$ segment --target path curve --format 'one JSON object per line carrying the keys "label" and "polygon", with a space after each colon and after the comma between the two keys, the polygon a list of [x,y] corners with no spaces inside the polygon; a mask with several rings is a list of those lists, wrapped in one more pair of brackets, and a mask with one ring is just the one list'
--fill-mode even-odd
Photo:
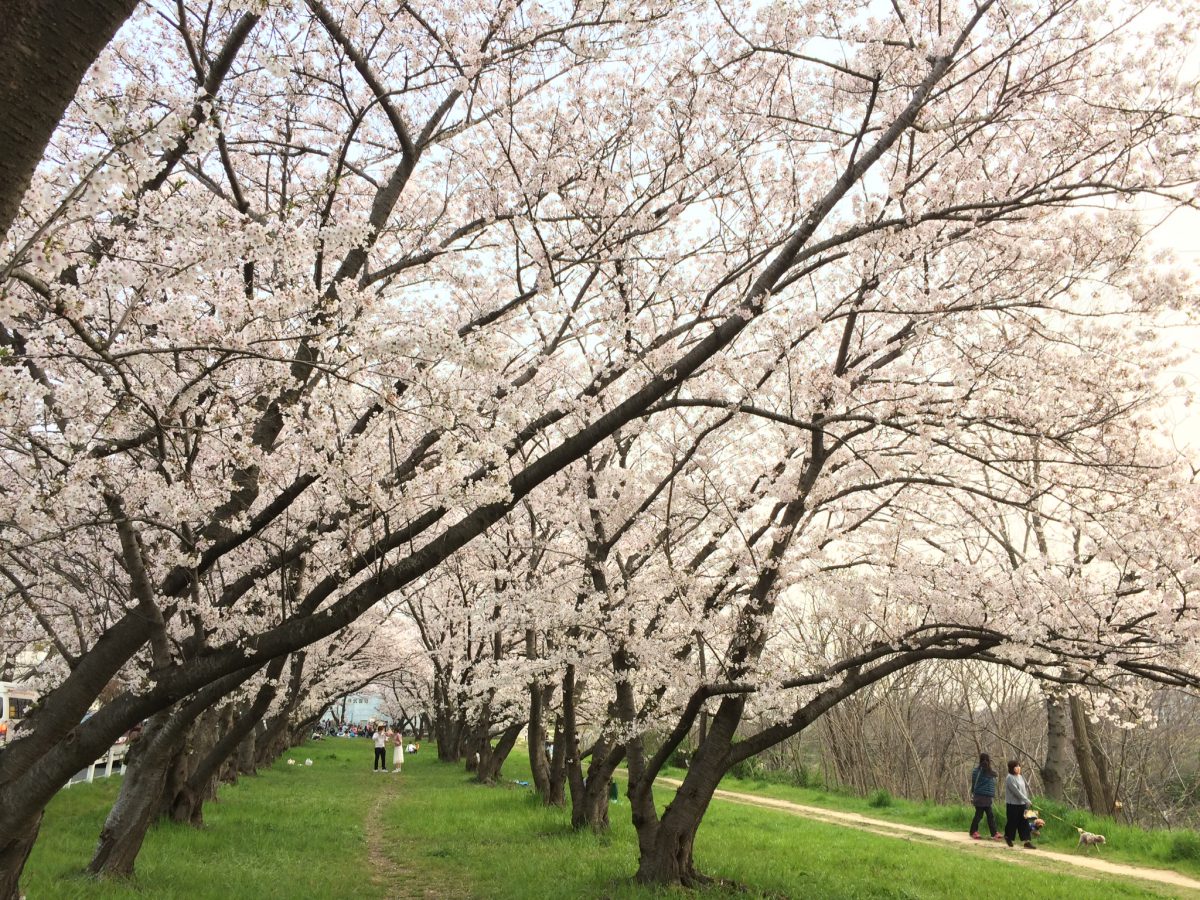
{"label": "path curve", "polygon": [[[988,853],[990,858],[1015,863],[1034,863],[1038,860],[1054,861],[1062,864],[1103,874],[1145,880],[1200,892],[1200,881],[1170,870],[1110,862],[1098,857],[1076,855],[1041,849],[1032,854],[1014,851],[997,842],[972,840],[966,833],[951,832],[869,817],[860,814],[804,805],[784,800],[718,789],[714,797],[731,802],[773,809],[822,822],[857,828],[885,836],[900,838],[915,836],[958,845],[962,849]],[[659,776],[656,782],[678,787],[682,784],[681,780]]]}

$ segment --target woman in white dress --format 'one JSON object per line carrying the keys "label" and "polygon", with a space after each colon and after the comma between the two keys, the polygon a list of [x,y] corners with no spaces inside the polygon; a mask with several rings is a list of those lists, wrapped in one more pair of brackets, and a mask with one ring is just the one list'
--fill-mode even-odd
{"label": "woman in white dress", "polygon": [[393,774],[397,773],[401,773],[404,759],[404,741],[402,731],[396,730],[393,735],[394,748],[393,751]]}

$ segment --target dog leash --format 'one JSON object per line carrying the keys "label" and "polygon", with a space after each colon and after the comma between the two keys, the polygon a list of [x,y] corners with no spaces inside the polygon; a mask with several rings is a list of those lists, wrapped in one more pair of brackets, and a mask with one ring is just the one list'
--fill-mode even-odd
{"label": "dog leash", "polygon": [[[1047,810],[1045,814],[1054,819],[1074,829],[1081,834],[1087,830],[1071,823],[1055,814],[1051,813]],[[1043,815],[1039,811],[1038,816]]]}

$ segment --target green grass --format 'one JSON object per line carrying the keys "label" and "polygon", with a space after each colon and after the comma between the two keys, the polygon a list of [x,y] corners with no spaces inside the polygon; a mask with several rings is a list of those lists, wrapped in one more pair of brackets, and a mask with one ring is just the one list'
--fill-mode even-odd
{"label": "green grass", "polygon": [[367,806],[372,802],[371,745],[366,740],[340,747],[329,741],[294,750],[283,758],[314,759],[314,767],[288,766],[282,761],[259,775],[222,788],[219,801],[206,805],[204,829],[160,823],[149,831],[132,879],[121,882],[96,881],[83,873],[120,780],[116,777],[61,791],[49,806],[21,885],[29,900],[133,898],[217,900],[232,898],[374,898],[388,896],[383,887],[370,882],[364,823]]}
{"label": "green grass", "polygon": [[[404,777],[403,799],[385,813],[386,851],[398,865],[448,887],[442,896],[502,898],[640,898],[695,895],[684,891],[655,892],[633,885],[629,878],[636,868],[636,840],[624,799],[611,809],[612,833],[601,838],[572,833],[562,812],[543,808],[530,789],[513,786],[512,779],[529,780],[526,759],[514,755],[506,767],[506,783],[495,789],[472,784],[461,769],[418,759]],[[962,898],[972,884],[986,884],[992,893],[1013,892],[1041,898],[1104,898],[1173,896],[1141,884],[1094,880],[991,860],[977,854],[826,825],[777,812],[718,802],[713,803],[696,840],[697,866],[707,874],[750,888],[728,887],[705,891],[703,896],[851,898]],[[671,792],[659,790],[659,800],[668,800]]]}
{"label": "green grass", "polygon": [[[510,783],[529,776],[525,757],[515,755],[506,767],[506,783],[493,788],[474,785],[459,767],[439,764],[430,749],[407,759],[404,776],[371,775],[369,742],[332,739],[291,752],[291,757],[315,759],[313,768],[282,764],[222,792],[221,802],[208,806],[205,829],[163,825],[151,830],[131,882],[95,882],[81,875],[117,783],[73,787],[52,802],[22,885],[29,898],[365,898],[611,898],[621,900],[698,895],[682,891],[654,892],[632,884],[637,846],[624,799],[612,808],[613,831],[602,838],[570,831],[564,811],[543,808],[530,790]],[[992,860],[985,855],[854,831],[767,810],[714,802],[697,838],[696,855],[700,870],[749,889],[728,886],[701,892],[703,897],[919,898],[956,900],[983,883],[990,893],[1067,899],[1175,896],[1170,891],[1130,882],[1100,881]]]}
{"label": "green grass", "polygon": [[[1189,829],[1147,829],[1128,825],[1049,801],[1041,800],[1035,805],[1047,823],[1037,841],[1039,846],[1058,851],[1085,854],[1078,846],[1077,826],[1091,832],[1104,834],[1109,842],[1097,853],[1110,861],[1171,869],[1200,878],[1200,833]],[[721,784],[722,788],[836,810],[858,813],[881,819],[949,831],[966,831],[974,811],[969,805],[942,805],[901,799],[878,791],[866,797],[824,789],[799,787],[763,779],[741,779],[726,775]],[[1004,805],[1000,803],[994,807],[1000,830],[1004,829]],[[662,774],[681,779],[687,773],[679,769],[666,769]]]}

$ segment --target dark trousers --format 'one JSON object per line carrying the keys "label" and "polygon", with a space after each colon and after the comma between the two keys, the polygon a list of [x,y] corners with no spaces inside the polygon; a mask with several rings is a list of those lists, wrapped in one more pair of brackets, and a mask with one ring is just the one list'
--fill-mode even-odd
{"label": "dark trousers", "polygon": [[1026,809],[1025,805],[1006,804],[1006,818],[1005,837],[1010,843],[1019,832],[1022,841],[1029,841],[1031,837],[1030,827],[1024,816]]}
{"label": "dark trousers", "polygon": [[387,766],[385,760],[386,748],[375,747],[374,752],[374,762],[373,769],[382,769],[386,770]]}
{"label": "dark trousers", "polygon": [[972,834],[976,833],[983,817],[986,815],[989,830],[987,834],[992,835],[998,833],[996,819],[991,805],[983,807],[976,805],[974,816],[969,830]]}

